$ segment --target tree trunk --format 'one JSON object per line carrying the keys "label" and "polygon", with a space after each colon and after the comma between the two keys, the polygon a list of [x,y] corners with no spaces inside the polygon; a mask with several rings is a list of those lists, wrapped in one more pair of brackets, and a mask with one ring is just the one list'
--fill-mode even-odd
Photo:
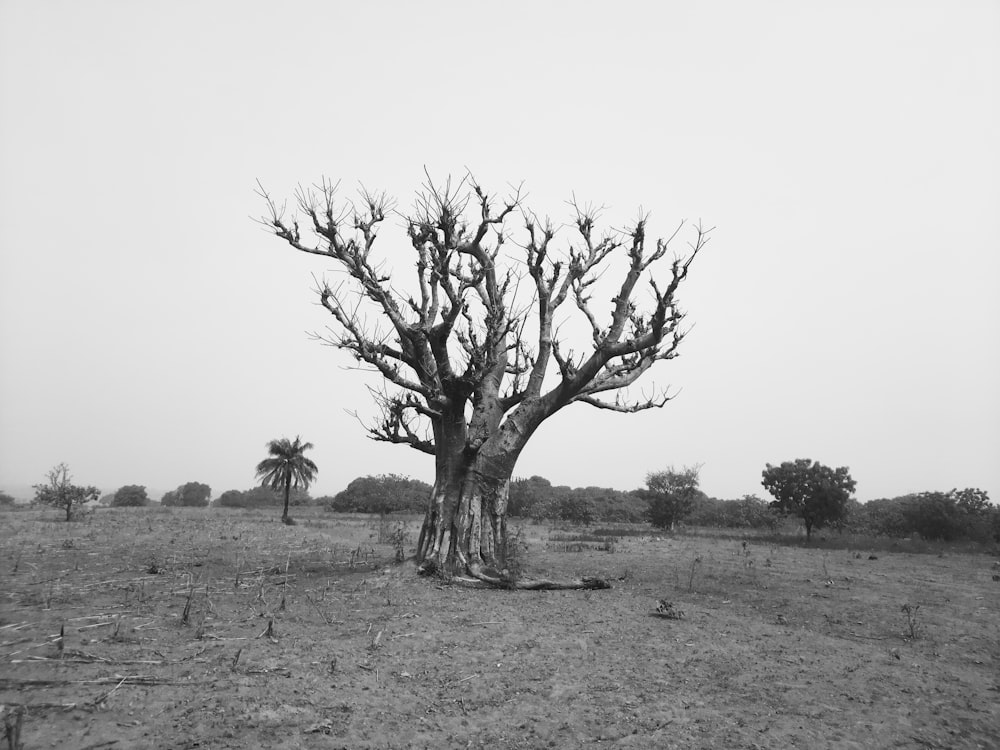
{"label": "tree trunk", "polygon": [[437,474],[417,545],[417,560],[423,573],[439,571],[466,583],[520,589],[550,589],[609,588],[605,580],[589,578],[566,581],[523,578],[516,566],[510,565],[516,552],[508,548],[507,517],[509,485],[514,461],[502,458],[490,458],[479,455],[470,463],[439,461]]}
{"label": "tree trunk", "polygon": [[283,523],[288,523],[288,516],[291,478],[287,478],[285,482],[284,491],[284,502],[282,518]]}
{"label": "tree trunk", "polygon": [[509,474],[491,475],[474,466],[450,466],[446,472],[437,475],[419,538],[417,556],[420,564],[429,564],[451,573],[502,577],[506,558],[506,523]]}

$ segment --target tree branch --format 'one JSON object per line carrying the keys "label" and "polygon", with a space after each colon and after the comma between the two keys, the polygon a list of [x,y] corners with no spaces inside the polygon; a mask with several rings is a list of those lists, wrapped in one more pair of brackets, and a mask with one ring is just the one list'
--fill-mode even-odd
{"label": "tree branch", "polygon": [[402,396],[391,396],[372,388],[368,388],[381,412],[381,417],[375,425],[366,427],[370,437],[376,441],[407,445],[424,453],[435,455],[436,449],[434,441],[430,436],[418,434],[409,412],[432,419],[440,419],[440,413],[429,409],[410,394]]}
{"label": "tree branch", "polygon": [[[382,420],[368,432],[376,439],[405,444],[430,453],[434,442],[416,430],[416,420],[428,417],[435,426],[441,414],[462,415],[470,402],[473,410],[462,427],[467,450],[477,450],[496,434],[503,421],[525,436],[559,408],[577,401],[603,409],[630,412],[661,406],[672,398],[665,393],[635,401],[600,395],[623,392],[659,361],[673,358],[687,332],[675,294],[711,233],[699,224],[686,256],[674,256],[666,282],[658,284],[650,268],[665,257],[685,223],[651,247],[647,240],[647,215],[641,212],[634,225],[624,230],[600,233],[597,227],[602,209],[572,200],[573,217],[567,245],[555,256],[556,227],[523,207],[520,185],[499,203],[468,174],[456,183],[435,184],[429,174],[412,211],[402,218],[415,255],[416,285],[411,293],[396,291],[387,272],[371,256],[381,226],[395,205],[387,196],[361,188],[356,202],[338,200],[338,184],[326,180],[295,192],[297,213],[319,242],[309,245],[298,222],[257,183],[268,211],[258,222],[297,251],[332,258],[346,271],[359,304],[349,310],[343,286],[318,285],[319,302],[337,322],[330,336],[317,338],[347,351],[405,392],[397,397],[379,396]],[[527,306],[518,301],[518,274],[498,270],[500,252],[508,238],[505,224],[517,209],[521,212],[525,234],[522,259],[533,288]],[[569,296],[589,330],[590,345],[580,355],[561,340],[555,317]],[[619,253],[626,264],[608,313],[600,314],[595,304],[605,273]],[[359,308],[368,303],[392,325],[385,333],[367,324]],[[653,308],[641,311],[635,296],[639,283],[649,283]],[[550,382],[552,361],[558,371],[558,383]]]}
{"label": "tree branch", "polygon": [[618,398],[612,404],[592,396],[583,396],[577,397],[574,401],[582,402],[601,409],[610,410],[622,413],[634,413],[655,408],[660,408],[675,397],[664,393],[657,397],[652,397],[643,401],[639,401],[630,403]]}

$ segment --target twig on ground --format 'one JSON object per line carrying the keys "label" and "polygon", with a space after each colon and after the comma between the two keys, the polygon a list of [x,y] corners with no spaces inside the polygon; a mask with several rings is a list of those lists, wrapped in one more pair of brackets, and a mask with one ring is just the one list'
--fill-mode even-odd
{"label": "twig on ground", "polygon": [[327,624],[333,624],[334,621],[320,608],[318,604],[313,598],[309,596],[308,592],[304,592],[306,599],[311,603]]}
{"label": "twig on ground", "polygon": [[277,641],[276,635],[274,629],[274,622],[273,617],[269,618],[267,628],[260,634],[255,638],[258,639],[266,637],[273,641]]}
{"label": "twig on ground", "polygon": [[95,699],[90,703],[95,706],[99,706],[105,702],[109,698],[130,678],[124,676],[111,690]]}

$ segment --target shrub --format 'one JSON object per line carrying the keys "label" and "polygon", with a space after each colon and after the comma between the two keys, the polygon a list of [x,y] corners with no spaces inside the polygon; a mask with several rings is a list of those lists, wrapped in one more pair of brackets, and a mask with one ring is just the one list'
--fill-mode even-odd
{"label": "shrub", "polygon": [[229,490],[222,493],[214,502],[215,505],[226,507],[245,507],[243,498],[244,494],[242,491],[236,490]]}
{"label": "shrub", "polygon": [[349,512],[381,514],[395,512],[419,512],[425,510],[432,488],[427,483],[407,477],[393,474],[359,477],[352,481],[346,489],[336,495],[326,507],[332,512]]}
{"label": "shrub", "polygon": [[166,493],[161,500],[161,505],[169,507],[208,507],[211,490],[209,485],[197,482],[189,482],[180,486],[175,490]]}
{"label": "shrub", "polygon": [[127,485],[118,489],[114,494],[110,504],[114,507],[138,507],[145,506],[150,502],[145,487],[137,485]]}

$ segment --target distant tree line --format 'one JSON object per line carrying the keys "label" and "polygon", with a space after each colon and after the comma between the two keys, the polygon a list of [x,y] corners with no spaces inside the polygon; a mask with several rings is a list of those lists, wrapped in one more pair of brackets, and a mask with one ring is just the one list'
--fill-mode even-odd
{"label": "distant tree line", "polygon": [[[512,479],[507,497],[511,517],[585,524],[598,523],[649,523],[656,528],[669,529],[681,525],[739,529],[776,530],[788,517],[800,520],[810,537],[813,531],[829,527],[841,531],[878,536],[904,537],[918,535],[923,539],[1000,541],[1000,508],[990,504],[986,491],[973,489],[917,493],[898,498],[860,503],[852,497],[855,484],[846,466],[834,469],[804,458],[765,468],[762,482],[774,498],[771,502],[752,493],[730,501],[707,496],[699,487],[698,467],[669,468],[646,475],[646,487],[630,491],[598,487],[574,488],[554,485],[542,476]],[[335,496],[316,499],[330,511],[364,513],[423,512],[431,490],[429,484],[402,475],[360,476]]]}
{"label": "distant tree line", "polygon": [[[762,483],[774,498],[771,503],[752,493],[731,501],[709,497],[699,488],[699,467],[669,468],[647,474],[645,488],[627,491],[592,486],[580,488],[555,485],[539,475],[511,480],[508,496],[509,515],[515,517],[583,524],[602,523],[649,523],[656,528],[671,529],[682,523],[688,526],[774,530],[789,516],[801,520],[809,537],[814,530],[830,527],[842,532],[901,538],[918,536],[924,540],[1000,542],[1000,507],[991,504],[987,492],[976,488],[916,493],[861,503],[852,497],[855,484],[846,467],[833,469],[805,458],[773,466],[768,464],[762,474]],[[319,505],[330,511],[379,514],[424,512],[432,487],[424,481],[394,474],[357,477],[339,494],[312,499],[305,488],[290,487],[288,502],[290,506]],[[98,489],[73,485],[67,467],[62,463],[49,472],[46,484],[36,485],[34,502],[59,507],[70,521],[79,507],[98,498]],[[285,490],[258,485],[248,490],[227,490],[216,499],[214,505],[236,508],[282,507]],[[162,506],[208,507],[211,494],[209,484],[188,482],[162,496]],[[141,507],[151,503],[144,485],[126,485],[100,498],[101,502],[116,507]],[[13,507],[14,497],[0,492],[0,507]]]}
{"label": "distant tree line", "polygon": [[738,499],[723,500],[705,496],[695,501],[692,509],[685,520],[688,525],[695,526],[738,529],[751,529],[774,530],[781,524],[783,514],[767,501],[754,494],[747,494]]}
{"label": "distant tree line", "polygon": [[[228,490],[222,493],[213,503],[217,506],[239,508],[250,508],[279,507],[284,505],[284,492],[260,485],[247,490]],[[289,506],[297,506],[308,505],[313,502],[307,490],[292,488],[289,493]]]}
{"label": "distant tree line", "polygon": [[594,486],[579,488],[552,485],[549,480],[539,476],[511,480],[508,499],[509,514],[513,516],[538,520],[557,520],[585,524],[599,522],[639,523],[647,520],[649,502],[637,491],[630,492]]}
{"label": "distant tree line", "polygon": [[873,500],[864,504],[854,503],[842,526],[848,531],[888,537],[909,537],[918,536],[925,540],[1000,542],[1000,507],[991,504],[986,491],[974,488],[957,490],[914,493],[894,498]]}

